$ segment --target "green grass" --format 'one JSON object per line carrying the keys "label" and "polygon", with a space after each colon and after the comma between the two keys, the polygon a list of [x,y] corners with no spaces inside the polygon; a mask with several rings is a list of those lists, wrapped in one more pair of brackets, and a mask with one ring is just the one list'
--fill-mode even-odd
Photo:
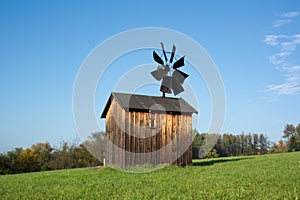
{"label": "green grass", "polygon": [[84,169],[63,170],[33,173],[0,176],[0,195],[1,199],[300,199],[300,153],[287,153],[262,156],[244,157],[235,157],[193,161],[196,166],[183,168],[171,166],[149,173],[126,173],[108,168],[104,168],[96,170]]}

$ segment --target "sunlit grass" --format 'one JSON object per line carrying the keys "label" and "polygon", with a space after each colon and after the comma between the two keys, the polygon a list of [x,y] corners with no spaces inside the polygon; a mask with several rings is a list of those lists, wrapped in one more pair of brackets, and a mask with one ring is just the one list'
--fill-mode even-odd
{"label": "sunlit grass", "polygon": [[11,175],[0,176],[0,195],[1,199],[286,199],[300,199],[300,153],[287,153],[262,156],[240,157],[235,157],[201,160],[194,160],[194,166],[185,168],[170,166],[164,168],[150,173],[127,173],[108,168],[103,168],[95,170],[87,169],[74,169]]}

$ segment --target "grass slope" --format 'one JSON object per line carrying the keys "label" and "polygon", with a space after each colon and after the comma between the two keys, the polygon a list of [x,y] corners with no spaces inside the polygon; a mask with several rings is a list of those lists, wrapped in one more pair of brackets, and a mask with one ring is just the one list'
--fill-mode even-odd
{"label": "grass slope", "polygon": [[196,166],[183,168],[171,166],[154,172],[135,174],[122,172],[108,168],[104,168],[96,170],[84,169],[63,170],[33,173],[0,176],[0,195],[1,199],[300,199],[300,153],[294,153],[278,154],[262,156],[244,157],[235,157],[193,161]]}

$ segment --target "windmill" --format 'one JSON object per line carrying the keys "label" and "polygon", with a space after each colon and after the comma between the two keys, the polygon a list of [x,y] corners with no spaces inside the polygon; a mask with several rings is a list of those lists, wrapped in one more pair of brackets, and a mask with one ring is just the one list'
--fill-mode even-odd
{"label": "windmill", "polygon": [[184,66],[184,56],[177,60],[172,64],[174,59],[176,48],[173,44],[170,60],[168,60],[167,54],[164,48],[164,45],[161,41],[161,45],[163,53],[164,58],[165,62],[154,50],[153,53],[153,57],[155,61],[159,64],[156,70],[151,72],[152,75],[156,80],[161,81],[162,79],[160,90],[163,94],[163,97],[165,97],[165,93],[169,93],[171,94],[173,90],[173,92],[175,96],[184,91],[182,85],[185,80],[189,75],[177,69],[179,68],[183,66]]}

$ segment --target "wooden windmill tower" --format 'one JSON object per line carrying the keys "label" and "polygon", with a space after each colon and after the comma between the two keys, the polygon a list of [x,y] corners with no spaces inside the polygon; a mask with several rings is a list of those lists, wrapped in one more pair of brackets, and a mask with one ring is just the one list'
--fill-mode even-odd
{"label": "wooden windmill tower", "polygon": [[184,66],[184,57],[182,57],[172,64],[174,59],[176,47],[174,45],[172,50],[170,60],[168,60],[163,44],[161,43],[165,61],[153,50],[153,58],[159,65],[157,69],[150,74],[157,80],[162,80],[160,91],[164,94],[161,96],[152,96],[132,94],[117,93],[115,92],[111,93],[102,113],[101,118],[106,118],[106,137],[107,141],[106,152],[106,163],[109,165],[115,165],[125,168],[137,165],[149,164],[156,165],[170,163],[182,166],[192,165],[192,114],[198,112],[182,98],[166,97],[165,93],[173,93],[176,95],[184,91],[182,84],[188,75],[177,68]]}

